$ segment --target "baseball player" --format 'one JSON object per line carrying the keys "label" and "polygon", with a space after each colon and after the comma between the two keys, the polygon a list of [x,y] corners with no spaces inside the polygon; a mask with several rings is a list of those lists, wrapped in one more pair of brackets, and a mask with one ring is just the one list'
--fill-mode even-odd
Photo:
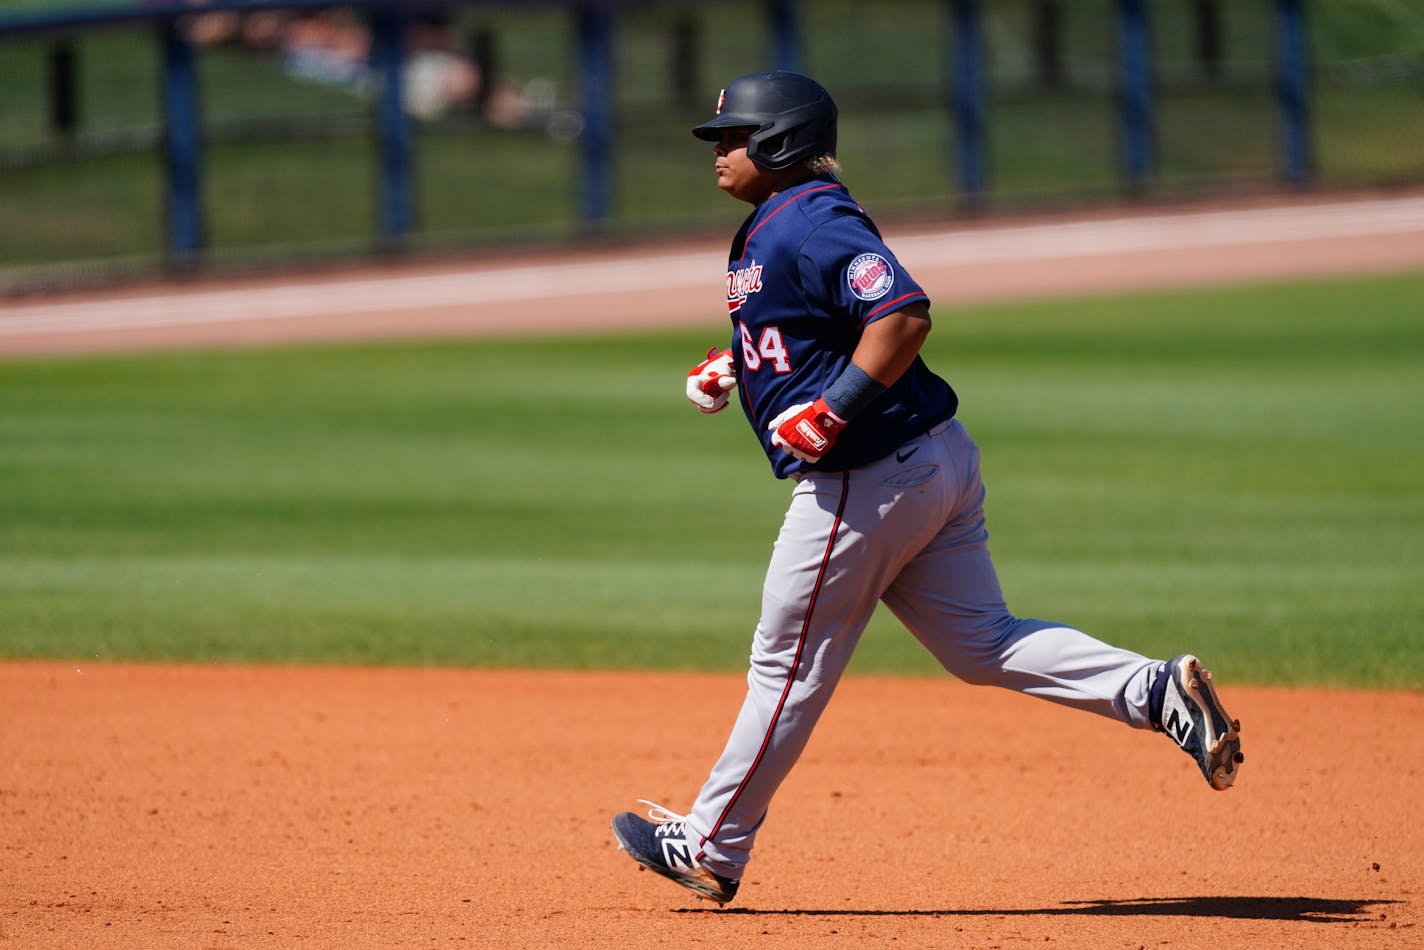
{"label": "baseball player", "polygon": [[1132,727],[1163,732],[1193,757],[1212,789],[1229,789],[1243,760],[1238,725],[1222,707],[1206,670],[1190,653],[1160,661],[1109,645],[1061,623],[1015,617],[1007,609],[988,549],[978,448],[956,416],[957,394],[918,354],[931,328],[930,301],[837,177],[837,109],[827,91],[807,76],[777,70],[738,77],[721,92],[716,116],[692,131],[712,143],[718,187],[753,208],[732,242],[726,278],[732,346],[712,353],[688,374],[686,396],[704,413],[718,413],[736,396],[777,477],[793,481],[790,503],[768,565],[744,702],[720,757],[685,817],[648,801],[650,819],[625,811],[611,820],[619,846],[640,864],[721,905],[734,897],[773,796],[806,744],[878,602],[883,602],[948,671],[969,683],[1001,686],[1116,719]]}

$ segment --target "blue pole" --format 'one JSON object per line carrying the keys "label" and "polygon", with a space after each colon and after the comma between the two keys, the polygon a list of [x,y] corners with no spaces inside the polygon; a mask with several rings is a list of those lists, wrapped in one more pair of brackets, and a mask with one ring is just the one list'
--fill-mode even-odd
{"label": "blue pole", "polygon": [[614,19],[611,10],[596,6],[583,6],[577,12],[578,59],[582,102],[583,127],[580,139],[582,179],[581,183],[582,215],[585,226],[597,227],[609,218],[613,208],[614,137],[613,120],[613,76],[612,55]]}
{"label": "blue pole", "polygon": [[1310,73],[1304,0],[1275,0],[1276,89],[1281,129],[1281,175],[1286,182],[1297,186],[1307,184],[1313,176],[1310,136]]}
{"label": "blue pole", "polygon": [[770,54],[774,68],[792,71],[800,71],[800,20],[797,0],[769,0],[769,14],[771,30],[770,41]]}
{"label": "blue pole", "polygon": [[1117,0],[1119,123],[1123,168],[1130,190],[1138,191],[1145,187],[1155,165],[1154,104],[1153,100],[1151,39],[1146,0]]}
{"label": "blue pole", "polygon": [[178,29],[176,20],[169,19],[162,21],[161,32],[163,55],[162,90],[164,122],[164,154],[167,179],[167,245],[170,262],[180,266],[194,264],[203,244],[203,224],[200,200],[201,184],[201,141],[195,60],[192,46]]}
{"label": "blue pole", "polygon": [[953,29],[951,74],[954,78],[950,92],[953,114],[958,182],[962,194],[971,205],[981,203],[985,187],[986,121],[983,63],[981,10],[979,0],[952,0],[951,14]]}
{"label": "blue pole", "polygon": [[384,242],[395,246],[412,229],[413,220],[412,133],[403,105],[404,91],[403,73],[405,20],[397,13],[379,10],[371,16],[371,63],[377,77],[379,93],[376,119],[379,155],[379,233]]}

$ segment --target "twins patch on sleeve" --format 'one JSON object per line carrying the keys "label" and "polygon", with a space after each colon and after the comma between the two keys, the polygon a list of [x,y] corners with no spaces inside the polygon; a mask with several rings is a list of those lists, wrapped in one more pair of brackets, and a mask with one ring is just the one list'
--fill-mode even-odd
{"label": "twins patch on sleeve", "polygon": [[872,252],[859,255],[852,261],[847,269],[846,277],[849,288],[856,297],[865,301],[874,301],[888,293],[894,282],[894,271],[888,261],[880,255]]}

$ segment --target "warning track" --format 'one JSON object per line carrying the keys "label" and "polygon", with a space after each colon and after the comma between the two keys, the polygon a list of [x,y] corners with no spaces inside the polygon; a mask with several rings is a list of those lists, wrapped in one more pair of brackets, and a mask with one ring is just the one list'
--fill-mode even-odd
{"label": "warning track", "polygon": [[[648,247],[574,251],[536,256],[505,256],[464,266],[405,266],[317,276],[268,278],[219,285],[173,286],[12,302],[0,308],[0,354],[10,355],[353,339],[602,332],[611,329],[704,325],[720,319],[723,243],[703,242],[669,249]],[[931,294],[938,313],[957,304],[1009,298],[1055,296],[1424,267],[1424,194],[1383,198],[1294,202],[1266,206],[1015,222],[984,221],[951,228],[887,228],[890,245]]]}

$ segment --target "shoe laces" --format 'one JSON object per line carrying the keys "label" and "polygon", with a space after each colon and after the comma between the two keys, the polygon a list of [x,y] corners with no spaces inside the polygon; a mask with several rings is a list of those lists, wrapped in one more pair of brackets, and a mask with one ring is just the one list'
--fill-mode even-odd
{"label": "shoe laces", "polygon": [[655,834],[663,836],[670,835],[684,835],[687,816],[679,814],[659,804],[639,798],[640,803],[649,806],[648,817],[658,825]]}

